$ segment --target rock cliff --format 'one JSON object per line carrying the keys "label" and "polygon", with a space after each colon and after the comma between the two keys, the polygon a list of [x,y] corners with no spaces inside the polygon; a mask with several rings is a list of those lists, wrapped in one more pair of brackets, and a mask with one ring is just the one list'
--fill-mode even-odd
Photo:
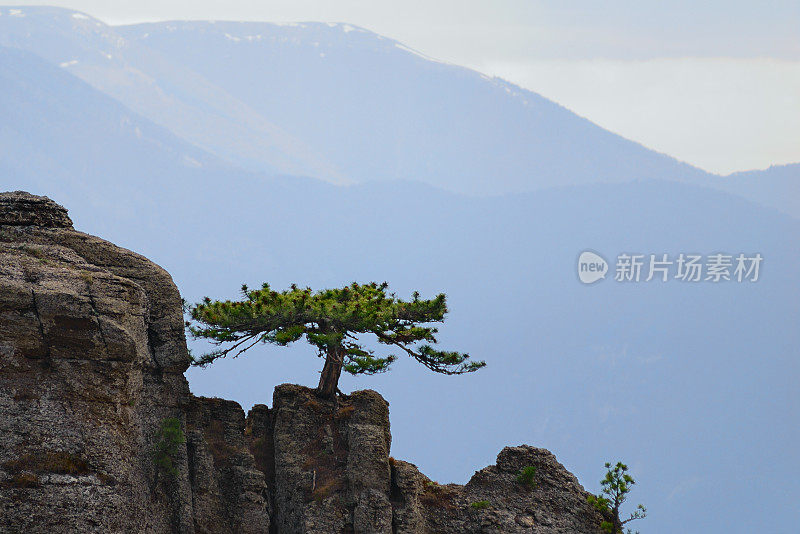
{"label": "rock cliff", "polygon": [[[168,273],[142,256],[73,229],[66,210],[49,199],[17,192],[0,194],[0,532],[292,533],[598,533],[601,519],[586,502],[587,493],[548,451],[527,446],[505,448],[495,464],[476,473],[466,485],[440,485],[423,476],[414,465],[390,457],[389,404],[375,391],[358,391],[333,402],[319,399],[307,388],[288,384],[276,387],[271,408],[258,404],[247,414],[233,401],[193,397],[183,374],[190,362],[185,341],[180,296]],[[528,466],[536,467],[535,483],[530,487],[517,481],[518,472]],[[170,438],[164,430],[169,421],[180,427],[179,436]]]}

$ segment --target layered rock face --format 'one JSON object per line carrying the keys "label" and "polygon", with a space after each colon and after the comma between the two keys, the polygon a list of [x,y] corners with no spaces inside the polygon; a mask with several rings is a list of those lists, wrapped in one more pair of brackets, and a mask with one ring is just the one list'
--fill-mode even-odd
{"label": "layered rock face", "polygon": [[[276,387],[270,420],[274,469],[274,497],[277,532],[339,532],[392,533],[391,476],[389,460],[390,437],[389,430],[388,403],[374,391],[360,391],[334,402],[319,399],[311,389],[292,385],[284,385]],[[258,431],[258,423],[253,420],[250,426],[256,434],[268,434]]]}
{"label": "layered rock face", "polygon": [[187,410],[187,450],[196,532],[256,534],[269,532],[271,502],[266,488],[264,472],[257,468],[245,437],[245,413],[238,404],[228,400],[192,397]]}
{"label": "layered rock face", "polygon": [[[168,274],[147,259],[102,240],[73,230],[65,209],[47,199],[14,192],[0,195],[0,415],[0,514],[5,531],[120,532],[124,531],[183,532],[192,531],[191,494],[187,478],[176,478],[174,488],[156,487],[151,442],[162,420],[173,416],[182,419],[189,388],[183,374],[189,362],[183,330],[179,295]],[[187,472],[185,457],[176,459],[180,471]]]}
{"label": "layered rock face", "polygon": [[[527,447],[504,448],[495,464],[478,472],[466,486],[433,484],[411,464],[391,459],[388,403],[373,391],[360,391],[333,401],[319,400],[309,388],[287,385],[276,387],[272,408],[257,404],[247,416],[236,402],[192,397],[183,374],[190,362],[185,341],[180,296],[168,273],[145,258],[95,237],[75,231],[65,209],[46,198],[20,193],[0,193],[0,533],[32,532],[255,533],[466,533],[476,532],[598,533],[601,519],[586,502],[587,493],[548,451]],[[528,465],[537,468],[534,486],[518,483],[517,474]],[[170,424],[179,427],[178,435],[166,432]]]}

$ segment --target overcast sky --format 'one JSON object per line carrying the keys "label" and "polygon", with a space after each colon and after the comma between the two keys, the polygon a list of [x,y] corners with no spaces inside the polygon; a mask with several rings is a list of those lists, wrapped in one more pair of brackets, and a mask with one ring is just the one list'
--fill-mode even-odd
{"label": "overcast sky", "polygon": [[61,2],[17,2],[21,5],[57,5],[81,10],[113,24],[174,19],[189,19],[350,22],[398,40],[434,58],[468,66],[491,75],[499,75],[558,102],[610,130],[711,171],[723,173],[800,160],[800,0],[752,1],[622,0],[618,1],[440,0],[390,2],[374,0],[229,0],[216,2],[200,0],[73,0]]}

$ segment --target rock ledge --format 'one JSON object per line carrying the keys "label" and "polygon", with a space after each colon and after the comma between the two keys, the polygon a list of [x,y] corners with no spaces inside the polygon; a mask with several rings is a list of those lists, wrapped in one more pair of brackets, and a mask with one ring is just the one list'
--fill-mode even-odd
{"label": "rock ledge", "polygon": [[47,197],[34,195],[21,191],[0,194],[0,225],[19,226],[36,226],[54,228],[72,228],[73,224],[66,209]]}

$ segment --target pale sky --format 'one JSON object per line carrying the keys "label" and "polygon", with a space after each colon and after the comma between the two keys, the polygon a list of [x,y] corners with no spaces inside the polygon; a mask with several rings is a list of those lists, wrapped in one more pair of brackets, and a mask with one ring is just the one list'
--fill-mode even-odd
{"label": "pale sky", "polygon": [[396,39],[429,56],[502,77],[545,96],[612,131],[710,171],[724,173],[800,161],[800,1],[765,1],[629,0],[611,1],[459,0],[408,0],[400,3],[375,0],[228,0],[221,2],[194,0],[72,0],[61,2],[17,2],[21,5],[58,5],[84,11],[111,24],[177,19],[349,22]]}

